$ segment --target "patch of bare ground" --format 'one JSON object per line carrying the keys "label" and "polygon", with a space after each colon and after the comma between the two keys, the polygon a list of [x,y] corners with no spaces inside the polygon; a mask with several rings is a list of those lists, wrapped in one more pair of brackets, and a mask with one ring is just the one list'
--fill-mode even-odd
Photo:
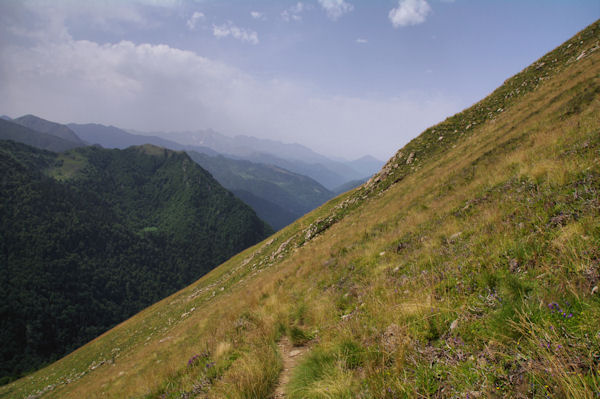
{"label": "patch of bare ground", "polygon": [[283,367],[281,372],[273,394],[271,398],[274,399],[280,399],[288,397],[285,392],[286,387],[290,380],[293,370],[305,354],[309,350],[309,346],[303,346],[297,347],[293,346],[288,337],[284,337],[279,341],[278,345],[283,361]]}

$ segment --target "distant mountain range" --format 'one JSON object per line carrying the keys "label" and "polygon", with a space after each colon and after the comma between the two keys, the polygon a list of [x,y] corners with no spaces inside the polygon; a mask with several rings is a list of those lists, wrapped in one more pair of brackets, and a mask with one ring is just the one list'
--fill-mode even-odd
{"label": "distant mountain range", "polygon": [[[253,208],[259,216],[273,227],[279,229],[343,191],[338,191],[353,188],[365,181],[372,174],[381,167],[382,162],[372,157],[366,156],[357,160],[345,163],[331,160],[303,146],[296,144],[288,144],[245,136],[227,137],[211,130],[193,133],[158,133],[150,135],[134,131],[126,131],[113,126],[107,126],[96,124],[69,124],[68,126],[87,142],[96,143],[108,148],[125,148],[131,145],[152,144],[175,150],[185,150],[193,159],[210,172],[220,183]],[[189,136],[187,145],[158,136],[162,134],[176,140],[182,140]]]}
{"label": "distant mountain range", "polygon": [[217,156],[218,152],[205,146],[195,146],[185,145],[169,140],[157,136],[134,134],[113,126],[107,126],[99,124],[67,124],[68,128],[72,129],[80,138],[91,144],[98,144],[106,148],[115,148],[124,149],[128,147],[146,144],[150,144],[178,151],[188,150]]}
{"label": "distant mountain range", "polygon": [[[280,229],[336,195],[361,184],[382,165],[381,161],[369,156],[352,161],[331,160],[299,144],[289,144],[246,136],[227,137],[211,130],[191,133],[160,133],[149,135],[100,124],[73,124],[63,125],[31,115],[26,115],[15,119],[7,117],[0,119],[0,139],[15,140],[38,148],[59,152],[83,146],[96,144],[106,148],[124,149],[131,146],[150,144],[178,151],[187,151],[193,159],[206,169],[225,187],[253,208],[260,217],[276,229]],[[183,141],[187,136],[188,144],[182,144],[174,139]],[[162,138],[159,134],[172,138]]]}
{"label": "distant mountain range", "polygon": [[[212,130],[189,132],[156,132],[151,134],[183,143],[208,147],[228,157],[249,160],[254,162],[275,165],[293,172],[309,176],[330,190],[340,186],[352,180],[358,180],[370,176],[379,170],[384,163],[370,156],[366,156],[354,161],[344,161],[333,160],[315,152],[301,144],[291,144],[270,140],[241,135],[233,137],[226,136]],[[147,135],[150,133],[135,133]]]}
{"label": "distant mountain range", "polygon": [[332,198],[334,194],[311,178],[291,172],[273,165],[268,165],[242,160],[229,159],[223,156],[212,156],[191,151],[189,154],[192,159],[209,172],[226,188],[252,207],[262,219],[266,221],[277,230],[289,224],[298,218]]}
{"label": "distant mountain range", "polygon": [[83,145],[78,142],[71,141],[54,135],[36,131],[17,123],[12,120],[8,120],[4,118],[0,118],[0,140],[10,140],[23,143],[34,147],[51,151],[60,152],[81,146]]}
{"label": "distant mountain range", "polygon": [[35,131],[55,136],[74,143],[81,147],[87,144],[82,140],[70,128],[65,125],[49,121],[30,114],[12,120],[12,122],[23,126]]}

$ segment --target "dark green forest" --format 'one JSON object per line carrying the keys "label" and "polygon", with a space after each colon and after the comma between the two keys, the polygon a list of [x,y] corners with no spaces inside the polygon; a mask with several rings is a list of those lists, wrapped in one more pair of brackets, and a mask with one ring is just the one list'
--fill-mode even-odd
{"label": "dark green forest", "polygon": [[192,282],[231,256],[268,236],[272,231],[252,210],[218,184],[212,177],[185,154],[151,146],[133,147],[123,150],[108,150],[97,147],[84,147],[57,154],[9,141],[0,141],[0,297],[0,339],[5,343],[0,350],[0,379],[8,382],[59,358],[144,308]]}

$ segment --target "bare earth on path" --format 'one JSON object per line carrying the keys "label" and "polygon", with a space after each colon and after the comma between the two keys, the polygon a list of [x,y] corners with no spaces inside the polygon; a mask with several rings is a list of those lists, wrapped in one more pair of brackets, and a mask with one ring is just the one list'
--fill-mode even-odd
{"label": "bare earth on path", "polygon": [[309,349],[307,346],[297,347],[293,346],[287,337],[283,337],[279,342],[278,345],[283,361],[283,368],[280,374],[279,379],[273,394],[272,399],[279,399],[286,398],[285,389],[289,381],[294,368]]}

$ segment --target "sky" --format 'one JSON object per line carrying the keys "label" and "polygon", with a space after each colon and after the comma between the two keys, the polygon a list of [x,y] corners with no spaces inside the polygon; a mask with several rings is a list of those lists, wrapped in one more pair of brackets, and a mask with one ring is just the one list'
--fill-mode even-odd
{"label": "sky", "polygon": [[352,159],[369,154],[384,160],[426,128],[482,99],[507,79],[600,17],[600,0],[254,0],[0,0],[0,114],[16,117],[29,113],[61,123],[98,123],[149,132],[188,131],[211,129],[230,136],[245,135],[303,144],[327,156]]}

